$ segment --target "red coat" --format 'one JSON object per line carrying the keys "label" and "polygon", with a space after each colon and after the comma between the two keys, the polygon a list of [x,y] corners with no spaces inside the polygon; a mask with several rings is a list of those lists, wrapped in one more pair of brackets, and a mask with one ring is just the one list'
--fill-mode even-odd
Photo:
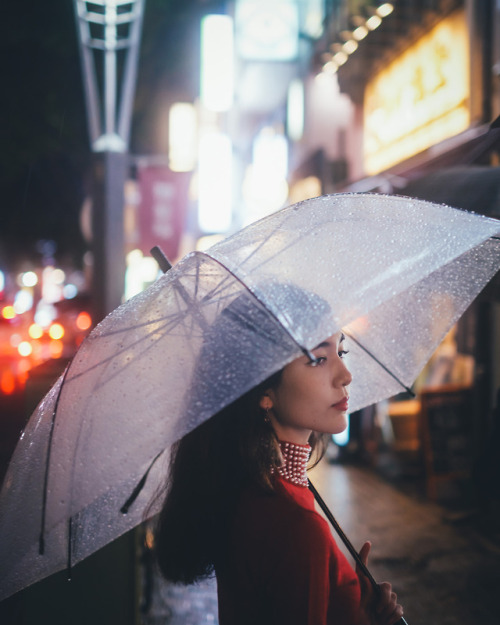
{"label": "red coat", "polygon": [[313,494],[305,487],[293,485],[281,479],[277,479],[276,491],[273,495],[252,488],[245,491],[237,512],[230,541],[230,555],[226,566],[217,569],[220,625],[327,625],[359,625],[360,588],[357,575],[335,543],[329,525],[315,510]]}

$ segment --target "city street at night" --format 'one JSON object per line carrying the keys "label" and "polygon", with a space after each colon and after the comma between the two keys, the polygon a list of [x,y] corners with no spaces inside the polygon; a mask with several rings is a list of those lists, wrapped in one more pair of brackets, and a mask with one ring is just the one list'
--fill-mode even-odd
{"label": "city street at night", "polygon": [[[373,469],[352,464],[331,464],[324,461],[310,473],[311,480],[318,489],[344,531],[358,550],[367,539],[373,544],[369,560],[369,569],[377,581],[391,581],[405,610],[405,617],[409,625],[497,625],[500,614],[497,591],[500,579],[500,502],[493,502],[488,511],[477,509],[460,509],[431,502],[422,495],[423,483],[421,479],[409,478],[397,479],[397,486]],[[217,621],[217,608],[214,582],[208,581],[192,587],[169,586],[156,577],[150,613],[143,616],[143,625],[215,625]]]}
{"label": "city street at night", "polygon": [[[370,571],[377,581],[391,581],[405,610],[405,617],[409,625],[479,625],[497,625],[500,613],[496,590],[500,582],[500,506],[498,501],[490,503],[489,509],[456,507],[457,501],[447,504],[431,502],[423,496],[423,479],[407,477],[390,480],[379,471],[362,465],[330,463],[324,459],[311,473],[310,477],[355,547],[360,548],[366,539],[372,541],[372,551],[368,562]],[[6,625],[21,625],[34,622],[56,625],[81,624],[106,625],[120,613],[120,607],[109,607],[109,593],[112,583],[105,577],[102,566],[93,569],[94,582],[79,581],[77,567],[72,581],[68,582],[63,575],[39,584],[0,604],[1,622]],[[218,617],[215,581],[210,579],[193,586],[167,584],[147,566],[144,559],[138,573],[143,591],[136,621],[142,625],[217,625]],[[122,587],[119,596],[124,603],[128,600]],[[66,595],[66,600],[53,600],[58,596]]]}
{"label": "city street at night", "polygon": [[[0,618],[0,625],[500,625],[500,0],[50,0],[7,2],[2,15],[3,96],[0,100]],[[318,490],[357,552],[348,549],[317,515],[330,516],[307,489]],[[363,592],[353,560],[363,569],[369,540],[373,597]]]}

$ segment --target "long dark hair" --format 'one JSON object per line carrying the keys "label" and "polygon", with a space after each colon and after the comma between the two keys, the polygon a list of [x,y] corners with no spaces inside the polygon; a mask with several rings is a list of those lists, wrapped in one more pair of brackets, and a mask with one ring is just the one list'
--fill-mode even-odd
{"label": "long dark hair", "polygon": [[[223,562],[228,531],[242,490],[251,484],[273,494],[272,470],[282,462],[279,446],[273,429],[258,404],[263,392],[280,384],[281,371],[275,373],[223,409],[218,409],[234,387],[243,387],[256,371],[265,371],[277,357],[289,357],[298,348],[283,329],[251,295],[244,293],[229,304],[205,333],[203,347],[187,398],[188,414],[195,414],[200,405],[216,413],[176,443],[171,452],[171,464],[164,503],[158,519],[155,535],[155,551],[162,575],[172,582],[190,583],[212,574],[218,562]],[[289,284],[272,284],[265,289],[277,299],[285,310],[289,309],[288,303],[293,300],[295,314],[290,320],[305,332],[330,312],[328,305],[317,296]],[[312,434],[310,441],[318,460],[325,448],[323,435]],[[222,371],[227,374],[213,380],[213,371]]]}
{"label": "long dark hair", "polygon": [[[251,484],[273,494],[272,468],[280,465],[281,457],[277,439],[273,429],[258,404],[263,391],[280,383],[281,371],[270,378],[185,436],[174,446],[165,500],[157,522],[155,536],[155,553],[162,575],[171,582],[188,584],[212,575],[218,562],[222,562],[225,557],[226,541],[234,512],[242,490]],[[314,452],[313,466],[322,458],[326,445],[326,436],[314,432],[309,440]]]}

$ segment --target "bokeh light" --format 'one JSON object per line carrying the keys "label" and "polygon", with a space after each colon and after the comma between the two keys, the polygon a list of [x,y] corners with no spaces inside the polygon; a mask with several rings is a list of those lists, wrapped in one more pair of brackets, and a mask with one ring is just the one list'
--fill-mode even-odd
{"label": "bokeh light", "polygon": [[27,271],[22,274],[21,279],[20,281],[22,286],[29,287],[34,287],[38,282],[38,277],[36,273],[32,271]]}
{"label": "bokeh light", "polygon": [[2,308],[2,316],[4,319],[11,320],[15,318],[16,317],[16,313],[14,308],[12,305],[8,305]]}
{"label": "bokeh light", "polygon": [[78,315],[76,319],[76,325],[79,330],[84,331],[88,330],[91,327],[92,323],[91,317],[89,313],[85,311],[81,311]]}
{"label": "bokeh light", "polygon": [[31,355],[33,350],[31,343],[27,341],[22,341],[18,346],[18,352],[21,356],[26,357]]}
{"label": "bokeh light", "polygon": [[55,340],[50,341],[49,346],[50,354],[52,358],[56,358],[56,359],[61,357],[63,353],[63,347],[64,349],[63,343],[61,340],[57,340],[53,339]]}
{"label": "bokeh light", "polygon": [[64,336],[65,332],[64,327],[59,323],[53,323],[50,327],[48,332],[50,337],[55,340],[60,339]]}
{"label": "bokeh light", "polygon": [[28,329],[28,333],[31,339],[40,339],[43,335],[44,332],[42,327],[36,323],[32,323]]}

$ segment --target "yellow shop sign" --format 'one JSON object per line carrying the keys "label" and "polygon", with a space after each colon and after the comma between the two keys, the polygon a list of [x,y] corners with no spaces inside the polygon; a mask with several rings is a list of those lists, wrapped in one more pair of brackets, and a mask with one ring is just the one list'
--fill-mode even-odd
{"label": "yellow shop sign", "polygon": [[367,174],[375,174],[427,148],[468,128],[470,124],[469,96],[470,92],[469,63],[469,41],[465,13],[461,9],[443,20],[373,78],[366,86],[364,106],[364,166]]}

